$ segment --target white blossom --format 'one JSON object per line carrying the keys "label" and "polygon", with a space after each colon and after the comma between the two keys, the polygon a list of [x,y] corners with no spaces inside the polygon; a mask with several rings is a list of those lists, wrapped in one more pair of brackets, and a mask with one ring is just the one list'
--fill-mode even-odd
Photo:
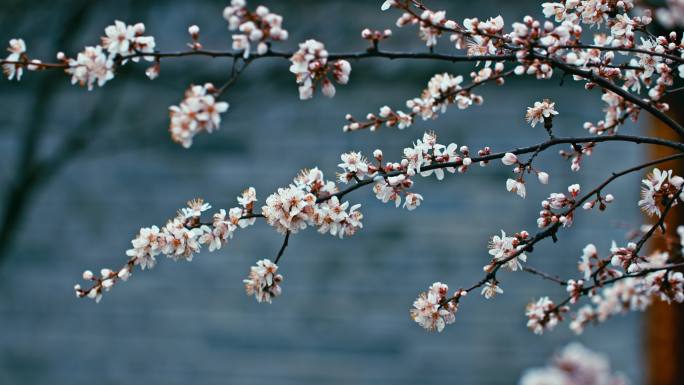
{"label": "white blossom", "polygon": [[535,102],[533,107],[528,107],[527,112],[525,117],[527,122],[533,127],[538,123],[550,118],[558,113],[555,109],[555,103],[547,99],[546,99],[541,102]]}
{"label": "white blossom", "polygon": [[[23,61],[23,55],[25,55],[26,49],[26,45],[23,39],[16,38],[10,40],[8,49],[9,55],[4,59],[9,62],[19,62]],[[6,63],[2,65],[3,72],[8,78],[10,80],[16,79],[17,81],[21,80],[23,72],[23,65],[10,63]]]}

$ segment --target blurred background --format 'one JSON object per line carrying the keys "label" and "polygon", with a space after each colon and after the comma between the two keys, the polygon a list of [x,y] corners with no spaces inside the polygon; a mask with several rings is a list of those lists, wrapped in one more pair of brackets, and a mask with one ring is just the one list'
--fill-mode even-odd
{"label": "blurred background", "polygon": [[[318,166],[332,179],[342,151],[383,149],[387,158],[399,159],[402,150],[426,130],[435,130],[441,141],[502,150],[543,141],[547,134],[524,123],[525,108],[546,97],[554,100],[560,113],[553,129],[560,135],[583,135],[582,122],[602,118],[599,91],[589,92],[569,81],[517,79],[502,87],[481,88],[486,104],[463,111],[453,108],[437,121],[419,122],[404,131],[383,128],[378,132],[341,133],[345,113],[361,117],[383,105],[403,108],[405,100],[418,95],[434,72],[468,75],[473,65],[435,62],[368,60],[352,64],[351,80],[332,100],[320,96],[301,103],[287,60],[271,59],[255,61],[224,98],[232,105],[216,134],[198,136],[188,151],[170,141],[167,106],[179,103],[189,83],[224,82],[230,71],[230,59],[186,58],[162,62],[161,77],[151,82],[144,75],[145,64],[127,64],[106,87],[89,92],[69,84],[68,76],[55,72],[27,73],[21,83],[0,82],[0,182],[3,204],[0,230],[0,384],[189,384],[515,384],[525,368],[542,365],[558,347],[575,340],[609,356],[615,369],[627,374],[633,384],[646,383],[647,327],[639,314],[629,314],[575,336],[564,325],[539,338],[525,328],[524,306],[538,296],[564,297],[564,290],[527,274],[502,273],[503,295],[489,301],[475,297],[463,301],[456,323],[440,334],[428,334],[409,319],[408,310],[418,293],[437,280],[456,288],[469,285],[481,277],[489,237],[501,231],[536,230],[536,217],[541,199],[576,182],[590,189],[614,171],[634,165],[650,156],[642,146],[601,144],[577,174],[552,150],[539,156],[539,165],[552,176],[548,187],[531,180],[525,201],[504,190],[509,167],[473,168],[467,175],[449,176],[440,184],[432,178],[417,181],[415,188],[426,200],[414,213],[379,203],[368,188],[347,196],[351,203],[363,203],[364,230],[344,241],[309,230],[292,237],[281,265],[284,294],[271,305],[261,305],[244,295],[242,280],[255,260],[274,256],[283,238],[262,222],[243,232],[218,253],[200,253],[191,264],[163,259],[153,271],[137,271],[129,282],[119,285],[99,303],[75,299],[72,288],[84,269],[117,268],[125,261],[125,250],[141,226],[160,225],[190,198],[203,197],[217,209],[235,205],[235,197],[247,186],[255,186],[261,203],[276,187],[286,185],[301,168]],[[207,49],[230,50],[230,34],[221,14],[228,1],[76,0],[27,1],[3,0],[0,9],[0,39],[25,38],[30,56],[51,60],[60,49],[74,56],[83,46],[97,44],[104,28],[116,19],[144,23],[162,51],[184,50],[189,24],[201,26],[201,41]],[[289,51],[306,38],[319,39],[331,52],[364,50],[360,30],[392,28],[395,34],[384,48],[425,51],[414,28],[395,29],[396,12],[380,13],[380,0],[261,1],[283,17],[291,39],[276,48]],[[604,253],[643,220],[637,207],[640,174],[614,182],[608,191],[617,197],[605,215],[581,212],[572,228],[560,232],[558,245],[543,241],[529,257],[529,265],[567,278],[577,274],[576,263],[585,244],[592,242]],[[542,16],[538,1],[435,1],[430,3],[455,19],[503,15],[507,24],[527,14]],[[625,133],[649,130],[645,119],[639,127],[628,123]]]}

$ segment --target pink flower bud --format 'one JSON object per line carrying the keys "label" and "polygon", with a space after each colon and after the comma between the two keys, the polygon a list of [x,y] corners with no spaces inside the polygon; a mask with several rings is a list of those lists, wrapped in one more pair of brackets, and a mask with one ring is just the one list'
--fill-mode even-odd
{"label": "pink flower bud", "polygon": [[540,172],[537,174],[539,182],[543,184],[548,184],[549,179],[549,175],[545,172]]}
{"label": "pink flower bud", "polygon": [[517,163],[518,161],[518,159],[516,155],[512,153],[506,153],[502,159],[502,163],[505,165],[512,165]]}

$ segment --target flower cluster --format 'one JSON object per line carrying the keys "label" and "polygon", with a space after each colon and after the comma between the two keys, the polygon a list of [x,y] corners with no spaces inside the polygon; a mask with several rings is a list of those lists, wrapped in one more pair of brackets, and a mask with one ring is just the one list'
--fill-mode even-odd
{"label": "flower cluster", "polygon": [[153,54],[156,46],[154,36],[143,36],[145,29],[144,23],[129,25],[117,20],[114,24],[105,28],[105,36],[101,38],[102,45],[88,46],[77,55],[76,59],[68,58],[62,53],[58,53],[58,60],[67,63],[66,73],[70,74],[72,84],[78,84],[92,90],[95,84],[101,87],[114,77],[114,71],[115,61],[125,65],[129,58],[137,63],[141,56],[148,61],[154,60],[154,56],[145,54]]}
{"label": "flower cluster", "polygon": [[[155,60],[155,39],[151,36],[144,36],[145,28],[143,23],[128,25],[121,21],[116,20],[113,25],[105,27],[105,36],[101,37],[101,45],[87,46],[73,58],[69,58],[62,52],[58,52],[56,56],[59,63],[45,64],[36,59],[30,59],[26,54],[26,45],[22,39],[11,39],[9,49],[10,55],[3,60],[3,72],[10,80],[15,79],[20,80],[24,69],[31,71],[48,68],[63,68],[66,73],[71,76],[71,83],[80,85],[92,90],[96,84],[100,87],[113,78],[115,66],[119,64],[123,65],[127,63],[129,59],[136,62],[143,58],[149,61]],[[158,62],[156,65],[158,73]]]}
{"label": "flower cluster", "polygon": [[290,70],[296,77],[297,84],[299,85],[299,93],[300,99],[304,100],[312,98],[317,84],[321,83],[322,91],[324,95],[332,98],[336,92],[335,86],[328,77],[328,73],[332,72],[333,79],[339,84],[343,85],[348,83],[351,70],[351,66],[349,62],[345,60],[337,60],[332,63],[328,62],[328,53],[323,44],[323,43],[310,39],[299,45],[299,49],[290,59],[291,63]]}
{"label": "flower cluster", "polygon": [[67,59],[69,67],[65,71],[71,75],[71,83],[83,86],[87,86],[88,90],[92,90],[95,84],[101,87],[108,81],[114,77],[114,63],[111,57],[107,56],[104,52],[102,46],[87,46],[84,50],[78,54],[76,59]]}
{"label": "flower cluster", "polygon": [[249,275],[247,279],[243,280],[245,286],[246,292],[248,296],[254,296],[259,303],[264,302],[271,303],[273,298],[279,296],[282,292],[280,285],[283,279],[282,274],[277,274],[278,266],[268,259],[258,260],[255,266],[251,266]]}
{"label": "flower cluster", "polygon": [[361,222],[363,215],[358,211],[359,205],[354,205],[350,207],[348,202],[341,203],[336,195],[337,189],[334,182],[324,180],[323,173],[317,168],[309,170],[303,170],[288,187],[280,188],[266,199],[266,203],[262,208],[262,213],[269,224],[282,234],[295,233],[309,226],[318,227],[319,232],[341,237],[354,235],[362,226]]}
{"label": "flower cluster", "polygon": [[455,292],[453,297],[449,298],[448,293],[449,289],[447,285],[440,282],[435,282],[430,287],[427,292],[422,292],[414,302],[413,307],[410,311],[411,318],[422,327],[429,331],[434,331],[441,332],[447,324],[452,324],[455,320],[455,314],[458,309],[458,302],[461,297],[466,295],[467,291],[459,289]]}
{"label": "flower cluster", "polygon": [[[580,190],[579,184],[574,184],[568,187],[569,196],[563,193],[553,193],[545,200],[541,202],[542,209],[537,220],[538,227],[543,228],[553,224],[559,223],[564,227],[568,227],[572,225],[576,203],[576,198],[578,197]],[[567,210],[561,213],[557,213],[553,210],[562,210],[565,209]]]}
{"label": "flower cluster", "polygon": [[[596,247],[592,244],[586,245],[577,267],[583,275],[583,279],[568,281],[567,290],[570,295],[569,302],[575,305],[581,296],[588,295],[592,303],[583,305],[572,314],[573,321],[569,325],[571,330],[578,334],[582,333],[587,325],[593,322],[604,322],[612,316],[629,311],[644,311],[656,298],[666,302],[684,302],[684,275],[678,271],[674,271],[668,263],[670,259],[669,253],[657,251],[645,256],[638,255],[638,246],[632,242],[625,247],[618,247],[614,242],[606,259],[599,256]],[[594,286],[585,286],[590,281],[595,282]],[[608,281],[611,285],[602,285]]]}
{"label": "flower cluster", "polygon": [[489,81],[494,81],[500,85],[504,83],[502,75],[504,68],[503,63],[498,63],[492,66],[488,65],[479,71],[470,73],[473,83],[462,88],[463,76],[454,76],[448,73],[436,74],[429,81],[426,89],[424,89],[420,96],[406,101],[406,105],[410,112],[395,110],[387,106],[380,108],[379,114],[368,113],[365,121],[358,121],[351,115],[347,115],[346,119],[349,123],[343,126],[343,131],[354,131],[366,128],[373,131],[384,125],[388,127],[396,127],[403,129],[412,125],[416,117],[420,117],[424,120],[435,119],[441,114],[445,113],[449,105],[454,104],[460,109],[466,109],[474,104],[478,105],[483,102],[483,97],[470,91],[473,87]]}
{"label": "flower cluster", "polygon": [[169,108],[170,114],[170,125],[169,130],[173,141],[182,145],[183,147],[188,148],[192,145],[194,136],[205,131],[210,133],[219,128],[221,120],[221,114],[227,111],[229,106],[227,102],[217,102],[214,95],[217,94],[217,90],[210,82],[203,85],[192,85],[186,90],[183,101],[177,106],[172,106]]}
{"label": "flower cluster", "polygon": [[220,249],[233,235],[234,231],[238,228],[244,228],[254,223],[253,204],[256,200],[256,194],[254,189],[250,187],[241,194],[238,198],[239,207],[231,208],[228,213],[222,209],[213,216],[212,223],[201,223],[202,213],[210,209],[211,205],[200,199],[192,200],[161,228],[154,226],[141,228],[138,234],[131,242],[132,248],[126,252],[129,259],[125,265],[117,271],[102,269],[100,277],[96,277],[89,271],[84,272],[83,277],[85,281],[93,281],[93,287],[85,289],[79,285],[75,286],[76,296],[92,298],[99,302],[104,291],[108,291],[118,280],[126,281],[131,274],[134,266],[139,266],[143,270],[153,268],[157,261],[156,256],[163,255],[176,261],[181,260],[191,261],[194,255],[200,252],[202,246],[206,246],[210,252]]}
{"label": "flower cluster", "polygon": [[243,56],[246,60],[250,54],[252,44],[256,44],[256,50],[257,54],[262,55],[268,52],[270,42],[275,41],[283,41],[288,39],[288,31],[282,28],[283,17],[272,12],[266,7],[261,5],[256,8],[254,12],[247,9],[245,0],[232,0],[231,5],[226,7],[223,12],[223,16],[229,23],[228,29],[232,31],[238,30],[241,33],[232,35],[233,42],[232,46],[235,50],[243,52]]}
{"label": "flower cluster", "polygon": [[541,297],[536,301],[528,304],[525,314],[528,318],[527,327],[536,334],[540,335],[546,330],[552,330],[563,318],[562,314],[568,311],[568,308],[563,306],[557,306],[547,297]]}
{"label": "flower cluster", "polygon": [[527,370],[523,375],[519,383],[521,385],[540,385],[544,384],[573,385],[627,385],[625,378],[621,374],[612,372],[609,362],[605,356],[594,352],[577,343],[572,343],[562,349],[560,353],[555,356],[548,366],[541,368],[535,368]]}
{"label": "flower cluster", "polygon": [[672,170],[662,171],[656,168],[642,180],[641,199],[638,204],[647,215],[660,217],[662,213],[661,208],[666,205],[669,201],[674,200],[671,205],[676,205],[677,193],[680,200],[684,200],[684,194],[680,191],[684,182],[684,178],[673,174]]}

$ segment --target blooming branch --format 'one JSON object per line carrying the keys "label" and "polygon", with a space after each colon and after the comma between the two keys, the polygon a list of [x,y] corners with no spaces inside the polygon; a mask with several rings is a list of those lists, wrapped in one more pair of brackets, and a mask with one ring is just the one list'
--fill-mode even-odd
{"label": "blooming branch", "polygon": [[[603,142],[645,144],[669,148],[674,154],[613,173],[590,191],[572,183],[566,191],[549,193],[537,217],[538,233],[502,231],[490,239],[484,276],[468,287],[450,292],[447,285],[436,281],[414,301],[410,318],[426,329],[439,332],[454,321],[462,298],[476,289],[488,300],[504,293],[498,272],[501,268],[528,273],[565,287],[568,297],[557,303],[544,295],[527,306],[528,327],[537,334],[553,328],[568,316],[574,318],[569,327],[580,333],[589,322],[600,321],[626,309],[641,310],[657,298],[667,302],[684,300],[684,279],[680,270],[681,250],[670,249],[641,256],[641,250],[658,229],[665,230],[665,217],[683,196],[684,180],[669,170],[654,169],[642,182],[641,200],[637,203],[647,215],[659,218],[638,240],[623,247],[613,244],[609,256],[602,259],[593,243],[585,247],[579,266],[582,277],[565,280],[525,265],[536,244],[549,237],[556,242],[560,230],[572,226],[579,209],[606,211],[617,196],[604,190],[619,177],[684,157],[684,126],[666,114],[670,107],[662,98],[681,89],[673,87],[677,77],[684,78],[684,40],[675,32],[656,37],[645,30],[652,21],[650,12],[635,13],[635,1],[577,0],[541,4],[546,21],[527,16],[507,27],[501,15],[485,19],[465,18],[460,23],[416,0],[386,0],[380,10],[399,10],[396,27],[415,27],[428,52],[392,52],[380,48],[393,31],[364,29],[360,35],[368,48],[357,52],[330,53],[323,42],[311,38],[286,51],[272,48],[289,38],[282,16],[261,5],[250,9],[244,0],[232,0],[222,13],[232,34],[232,51],[207,50],[202,43],[199,26],[189,26],[189,51],[160,51],[142,23],[130,25],[118,20],[106,28],[99,45],[88,46],[74,58],[58,52],[56,63],[45,63],[30,56],[23,39],[10,39],[7,58],[0,63],[9,80],[20,80],[25,71],[61,69],[71,77],[71,82],[92,89],[112,81],[118,69],[130,62],[150,61],[145,73],[151,80],[161,76],[162,60],[193,56],[231,59],[231,74],[219,88],[210,83],[189,86],[179,104],[169,107],[171,139],[188,148],[197,134],[218,130],[229,106],[222,98],[251,62],[266,58],[285,59],[301,100],[311,99],[318,89],[331,99],[351,79],[352,62],[371,58],[473,62],[469,83],[464,84],[464,74],[435,73],[419,95],[405,101],[406,111],[384,105],[360,121],[347,113],[343,131],[396,127],[400,129],[444,116],[451,105],[464,109],[484,103],[484,97],[473,91],[484,84],[506,85],[506,80],[523,75],[546,81],[559,74],[582,83],[587,90],[601,89],[604,117],[600,121],[583,123],[589,136],[557,137],[554,132],[555,117],[564,111],[548,98],[537,101],[522,115],[532,128],[543,125],[547,141],[495,153],[486,143],[480,148],[439,142],[436,133],[428,131],[403,150],[400,158],[391,161],[377,148],[370,157],[354,150],[340,155],[340,172],[328,180],[317,167],[302,170],[291,183],[273,190],[258,211],[256,191],[250,187],[238,197],[238,206],[214,212],[209,222],[202,219],[211,206],[200,199],[192,200],[163,226],[142,227],[133,240],[126,264],[118,270],[102,269],[98,275],[86,270],[82,278],[90,283],[86,288],[76,285],[76,296],[100,300],[103,293],[130,277],[136,265],[142,270],[154,267],[158,256],[189,261],[205,247],[211,252],[223,248],[238,230],[251,226],[260,218],[285,238],[273,261],[261,258],[252,268],[244,282],[247,294],[268,303],[282,293],[279,264],[291,237],[310,227],[340,238],[352,236],[363,228],[360,205],[342,200],[348,194],[369,185],[378,200],[412,211],[424,204],[425,197],[414,190],[417,179],[434,176],[440,182],[449,174],[464,174],[478,166],[486,167],[498,159],[514,173],[505,182],[505,189],[525,199],[529,188],[525,177],[532,175],[545,187],[552,171],[539,165],[539,154],[560,144],[570,145],[559,154],[570,161],[571,171],[580,171],[582,162]],[[636,121],[644,110],[679,135],[676,140],[618,133],[628,119]],[[436,52],[439,40],[447,35],[452,48],[447,52]],[[573,312],[573,306],[586,296],[593,302]],[[673,22],[679,18],[664,18],[662,10],[657,18]]]}

